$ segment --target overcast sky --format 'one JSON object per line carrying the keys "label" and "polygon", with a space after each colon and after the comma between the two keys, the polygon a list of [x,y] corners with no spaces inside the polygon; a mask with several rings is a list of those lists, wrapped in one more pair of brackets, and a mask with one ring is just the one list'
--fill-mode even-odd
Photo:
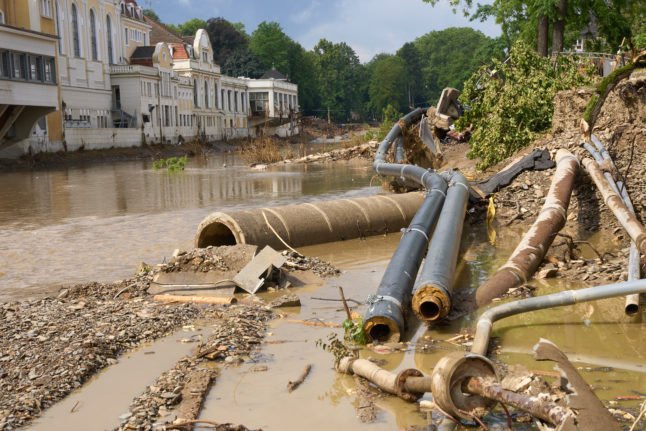
{"label": "overcast sky", "polygon": [[420,0],[137,0],[142,7],[154,9],[165,23],[179,24],[195,17],[206,19],[220,16],[232,22],[242,22],[250,34],[261,21],[277,21],[288,35],[309,50],[322,38],[337,42],[346,42],[353,48],[363,62],[369,61],[375,54],[383,52],[393,53],[406,42],[411,41],[429,31],[458,26],[469,26],[477,29],[489,36],[498,36],[501,28],[493,22],[471,22],[460,13],[454,14],[448,4],[448,0],[440,0],[438,5],[433,7]]}

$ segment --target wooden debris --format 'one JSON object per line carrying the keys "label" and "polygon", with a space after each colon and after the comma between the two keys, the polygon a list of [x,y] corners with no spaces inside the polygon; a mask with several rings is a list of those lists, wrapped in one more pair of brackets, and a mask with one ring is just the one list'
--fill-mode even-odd
{"label": "wooden debris", "polygon": [[217,305],[228,304],[233,304],[237,303],[237,299],[234,297],[219,297],[213,296],[209,297],[205,296],[188,296],[178,295],[164,294],[162,295],[157,295],[153,296],[153,299],[158,302],[169,303],[197,303]]}
{"label": "wooden debris", "polygon": [[306,366],[301,374],[297,380],[288,382],[287,387],[288,391],[291,392],[298,388],[304,381],[306,379],[310,372],[312,367],[311,364],[306,365]]}

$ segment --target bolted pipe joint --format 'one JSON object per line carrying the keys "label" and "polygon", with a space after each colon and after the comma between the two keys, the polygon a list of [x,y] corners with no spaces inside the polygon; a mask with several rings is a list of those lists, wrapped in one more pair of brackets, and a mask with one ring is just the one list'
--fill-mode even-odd
{"label": "bolted pipe joint", "polygon": [[471,420],[474,416],[482,417],[496,405],[496,401],[466,391],[467,384],[471,378],[480,378],[498,381],[492,362],[484,356],[464,352],[452,352],[439,360],[434,369],[431,378],[431,387],[435,403],[445,412],[455,417]]}

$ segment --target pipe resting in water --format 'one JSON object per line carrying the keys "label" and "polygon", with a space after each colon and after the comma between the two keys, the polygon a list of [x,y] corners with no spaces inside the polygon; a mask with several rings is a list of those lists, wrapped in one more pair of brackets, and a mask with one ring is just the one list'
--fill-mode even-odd
{"label": "pipe resting in water", "polygon": [[394,140],[401,134],[401,127],[409,124],[421,116],[423,111],[418,108],[405,116],[392,128],[378,147],[373,166],[378,174],[395,176],[404,180],[412,181],[426,188],[427,196],[408,227],[405,231],[399,244],[388,265],[375,295],[368,299],[369,307],[363,319],[364,330],[370,339],[382,341],[399,341],[406,328],[405,311],[409,307],[411,291],[423,257],[423,253],[428,246],[430,234],[439,215],[446,195],[447,185],[446,179],[434,172],[417,166],[387,163],[385,157]]}
{"label": "pipe resting in water", "polygon": [[543,206],[537,218],[505,264],[476,290],[476,303],[479,308],[486,305],[509,290],[527,281],[536,271],[553,241],[556,233],[565,225],[570,198],[579,164],[575,156],[565,149],[559,149],[556,158],[557,166]]}
{"label": "pipe resting in water", "polygon": [[[582,146],[591,154],[601,169],[605,162],[615,169],[612,159],[600,140],[593,134],[591,139],[597,149],[585,141]],[[630,247],[628,265],[628,275],[627,280],[630,281],[640,279],[640,252],[635,242],[631,240]],[[613,190],[621,197],[628,210],[635,215],[635,210],[624,183],[620,181],[615,182],[612,174],[604,169],[604,176]],[[639,312],[640,300],[640,295],[635,294],[627,296],[624,309],[627,315],[635,315]]]}
{"label": "pipe resting in water", "polygon": [[422,268],[418,279],[413,290],[412,309],[420,320],[428,322],[436,321],[447,316],[452,308],[452,295],[454,276],[460,245],[463,226],[469,195],[469,187],[466,178],[460,173],[455,171],[450,179],[447,195]]}
{"label": "pipe resting in water", "polygon": [[515,301],[502,304],[489,309],[479,317],[476,327],[476,331],[473,342],[471,352],[480,355],[486,355],[493,323],[501,319],[515,315],[533,311],[575,304],[585,302],[634,294],[646,293],[646,278],[633,281],[592,287],[576,290],[569,290],[548,295]]}

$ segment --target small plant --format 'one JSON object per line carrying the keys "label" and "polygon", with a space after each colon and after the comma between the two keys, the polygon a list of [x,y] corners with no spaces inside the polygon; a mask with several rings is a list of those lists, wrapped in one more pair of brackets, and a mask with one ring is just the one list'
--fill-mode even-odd
{"label": "small plant", "polygon": [[152,166],[154,170],[166,169],[170,172],[174,172],[183,171],[187,162],[187,156],[183,156],[179,157],[172,157],[164,159],[155,160]]}
{"label": "small plant", "polygon": [[359,319],[354,320],[350,319],[346,319],[343,323],[343,327],[345,331],[344,339],[349,342],[352,342],[359,345],[363,345],[367,344],[367,337],[363,327],[363,321],[361,317],[357,318]]}

